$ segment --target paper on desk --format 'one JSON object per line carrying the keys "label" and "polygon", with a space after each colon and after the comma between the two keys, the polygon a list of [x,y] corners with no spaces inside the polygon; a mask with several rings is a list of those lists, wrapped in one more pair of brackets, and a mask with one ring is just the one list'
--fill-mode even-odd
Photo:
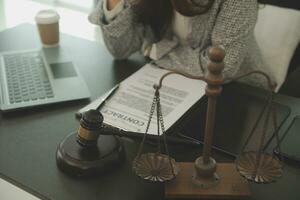
{"label": "paper on desk", "polygon": [[15,199],[30,200],[39,200],[41,199],[27,192],[5,180],[1,178],[0,179],[0,199],[3,200],[11,200]]}
{"label": "paper on desk", "polygon": [[[154,95],[154,90],[153,85],[158,84],[160,77],[169,71],[164,70],[150,64],[146,64],[142,68],[126,79],[121,83],[119,88],[106,104],[102,107],[101,112],[104,117],[104,123],[129,131],[140,132],[145,132],[149,116],[151,106]],[[181,116],[205,94],[205,90],[206,84],[202,81],[189,79],[179,75],[171,75],[164,79],[162,88],[160,90],[160,96],[165,128],[166,130],[172,126]],[[101,97],[78,111],[81,113],[90,109],[94,109],[98,106],[102,99]],[[149,134],[157,134],[156,114],[154,113],[149,130]]]}

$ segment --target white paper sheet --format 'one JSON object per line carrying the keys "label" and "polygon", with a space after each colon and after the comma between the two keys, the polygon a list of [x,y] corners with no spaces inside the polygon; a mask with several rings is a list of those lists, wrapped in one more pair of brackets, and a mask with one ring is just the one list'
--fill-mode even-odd
{"label": "white paper sheet", "polygon": [[[147,124],[149,118],[150,110],[155,91],[152,85],[158,84],[160,77],[169,71],[164,70],[150,64],[148,64],[126,79],[121,83],[119,88],[109,100],[100,110],[104,117],[104,123],[129,131],[140,132],[145,132]],[[206,83],[202,81],[189,79],[179,75],[171,75],[164,79],[162,88],[160,90],[160,97],[165,128],[166,130],[172,126],[181,116],[205,94]],[[155,113],[154,113],[149,130],[149,134],[157,134],[157,123]],[[102,99],[101,97],[80,110],[81,113],[90,109],[94,109],[98,106]]]}
{"label": "white paper sheet", "polygon": [[0,199],[3,200],[40,200],[40,199],[33,195],[12,184],[1,178],[0,179]]}

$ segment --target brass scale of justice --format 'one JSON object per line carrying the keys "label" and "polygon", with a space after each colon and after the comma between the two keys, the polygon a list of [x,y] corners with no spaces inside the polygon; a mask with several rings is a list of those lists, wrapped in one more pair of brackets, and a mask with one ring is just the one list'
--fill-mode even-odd
{"label": "brass scale of justice", "polygon": [[[275,137],[277,143],[276,148],[280,151],[276,110],[273,104],[273,96],[275,87],[267,74],[261,71],[252,71],[236,77],[225,80],[222,74],[224,67],[223,60],[225,56],[225,52],[223,48],[218,45],[207,50],[210,61],[207,66],[208,70],[204,76],[195,76],[178,71],[172,70],[161,77],[158,85],[154,85],[154,96],[146,130],[136,157],[133,162],[133,170],[137,176],[149,181],[156,182],[166,182],[165,195],[168,198],[237,198],[246,197],[250,195],[249,189],[247,183],[242,177],[256,183],[270,183],[276,180],[282,176],[282,164],[279,158],[272,154],[266,152],[263,148],[266,140],[267,131],[270,118],[272,118]],[[222,86],[225,82],[238,80],[253,74],[264,76],[270,90],[267,101],[267,105],[262,112],[266,112],[260,142],[257,150],[244,151],[262,119],[263,115],[258,117],[243,147],[241,152],[234,163],[217,163],[211,156],[212,141],[217,99],[222,90]],[[169,154],[160,101],[160,91],[164,79],[168,76],[173,74],[177,74],[192,79],[204,81],[208,84],[205,91],[208,98],[207,112],[205,130],[203,150],[203,154],[195,160],[194,164],[190,163],[177,163]],[[80,121],[80,126],[77,132],[70,135],[63,140],[58,147],[56,157],[58,167],[66,173],[79,177],[90,176],[116,168],[125,158],[125,154],[123,146],[115,135],[122,135],[122,130],[113,128],[103,124],[103,115],[97,110],[91,110],[84,113]],[[147,139],[148,130],[154,114],[156,112],[157,128],[157,151],[153,152],[143,153],[144,145]],[[173,0],[172,2],[175,8],[183,14],[190,16],[204,12],[204,9],[185,10],[181,4],[182,0]],[[161,131],[165,154],[161,152],[161,144],[160,129]]]}

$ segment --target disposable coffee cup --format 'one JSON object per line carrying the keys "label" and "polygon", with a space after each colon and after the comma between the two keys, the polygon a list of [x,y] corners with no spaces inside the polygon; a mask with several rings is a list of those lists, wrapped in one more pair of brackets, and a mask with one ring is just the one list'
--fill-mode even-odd
{"label": "disposable coffee cup", "polygon": [[58,14],[55,10],[40,10],[35,17],[35,19],[38,29],[41,41],[44,47],[54,47],[58,45],[59,43],[59,20],[60,18]]}

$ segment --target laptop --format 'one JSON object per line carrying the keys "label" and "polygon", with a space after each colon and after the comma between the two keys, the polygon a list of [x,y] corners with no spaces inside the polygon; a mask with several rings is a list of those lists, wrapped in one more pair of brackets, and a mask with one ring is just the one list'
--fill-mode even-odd
{"label": "laptop", "polygon": [[89,90],[85,82],[75,64],[70,57],[70,54],[64,49],[60,47],[56,47],[52,48],[48,48],[24,50],[20,51],[0,52],[0,110],[5,111],[10,111],[34,106],[43,105],[74,100],[89,98],[90,94]]}

